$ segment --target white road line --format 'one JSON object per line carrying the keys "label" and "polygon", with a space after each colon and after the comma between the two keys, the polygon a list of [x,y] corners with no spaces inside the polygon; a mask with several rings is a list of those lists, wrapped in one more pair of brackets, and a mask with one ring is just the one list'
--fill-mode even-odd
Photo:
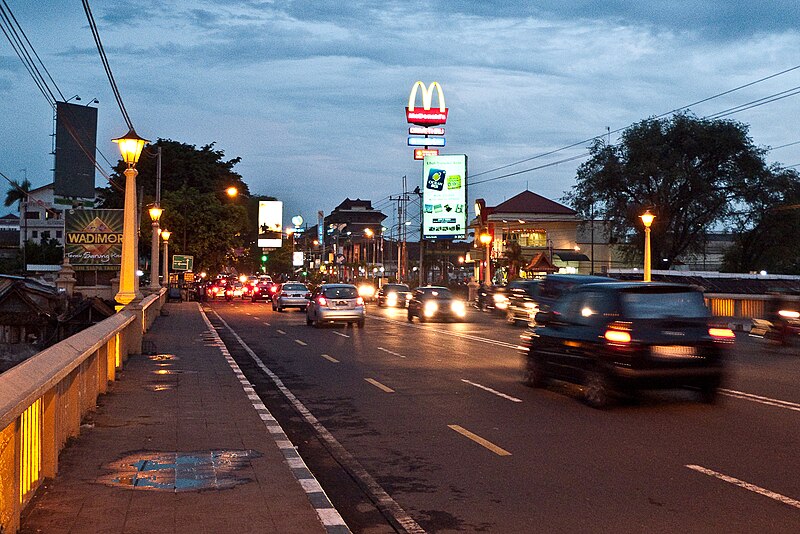
{"label": "white road line", "polygon": [[685,467],[701,473],[718,479],[740,487],[798,509],[800,509],[800,501],[785,496],[760,487],[706,468],[696,465],[686,465]]}
{"label": "white road line", "polygon": [[365,378],[365,381],[369,383],[387,393],[394,393],[395,391],[387,386],[371,378]]}
{"label": "white road line", "polygon": [[376,347],[378,351],[379,350],[385,352],[394,356],[397,356],[401,358],[405,358],[407,357],[403,355],[392,351],[382,347]]}
{"label": "white road line", "polygon": [[458,425],[448,425],[448,427],[494,453],[500,456],[511,456],[511,453],[485,439],[469,431]]}
{"label": "white road line", "polygon": [[404,325],[411,328],[415,328],[461,338],[490,344],[507,348],[518,349],[519,345],[482,337],[468,334],[440,329],[435,328],[429,325],[422,326],[416,324],[412,324],[402,321],[394,320],[382,317],[370,316],[371,320],[377,320]]}
{"label": "white road line", "polygon": [[734,390],[724,389],[720,389],[719,392],[724,395],[754,402],[762,404],[800,412],[800,404],[788,401],[779,400]]}
{"label": "white road line", "polygon": [[351,337],[349,335],[334,331],[333,333],[336,335],[347,338]]}
{"label": "white road line", "polygon": [[341,363],[337,359],[330,356],[326,354],[321,354],[322,357],[329,361],[333,363]]}
{"label": "white road line", "polygon": [[303,342],[302,340],[296,339],[295,338],[294,342],[301,346],[307,346],[307,343]]}
{"label": "white road line", "polygon": [[521,399],[511,396],[502,393],[498,391],[493,389],[471,381],[464,379],[460,380],[465,383],[479,388],[503,398],[504,398],[513,402],[519,403],[523,402]]}
{"label": "white road line", "polygon": [[285,335],[286,333],[286,332],[280,329],[275,330],[280,334],[281,334]]}
{"label": "white road line", "polygon": [[268,326],[268,327],[272,325],[268,322],[267,322],[262,323],[266,326]]}

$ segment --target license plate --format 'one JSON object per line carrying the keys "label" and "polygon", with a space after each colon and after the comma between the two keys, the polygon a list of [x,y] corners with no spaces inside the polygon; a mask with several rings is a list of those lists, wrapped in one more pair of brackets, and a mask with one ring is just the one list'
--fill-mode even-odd
{"label": "license plate", "polygon": [[337,307],[338,306],[347,306],[347,301],[340,301],[336,302]]}
{"label": "license plate", "polygon": [[669,346],[651,346],[651,352],[652,356],[662,358],[672,358],[691,357],[695,357],[697,353],[696,348],[692,346],[676,346],[673,345]]}

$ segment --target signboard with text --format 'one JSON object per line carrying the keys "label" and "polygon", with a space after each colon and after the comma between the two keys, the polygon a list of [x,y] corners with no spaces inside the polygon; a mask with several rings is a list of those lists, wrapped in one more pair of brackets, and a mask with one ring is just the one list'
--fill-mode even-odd
{"label": "signboard with text", "polygon": [[77,209],[65,211],[65,255],[75,270],[116,270],[120,268],[121,261],[123,226],[123,209],[97,209],[81,210]]}
{"label": "signboard with text", "polygon": [[258,228],[257,247],[280,248],[282,245],[282,227],[283,205],[282,201],[259,201]]}
{"label": "signboard with text", "polygon": [[183,255],[176,255],[178,254],[172,256],[172,270],[177,271],[193,271],[193,256]]}
{"label": "signboard with text", "polygon": [[467,231],[467,155],[440,155],[438,156],[426,156],[423,161],[423,238],[432,240],[439,239],[465,239]]}

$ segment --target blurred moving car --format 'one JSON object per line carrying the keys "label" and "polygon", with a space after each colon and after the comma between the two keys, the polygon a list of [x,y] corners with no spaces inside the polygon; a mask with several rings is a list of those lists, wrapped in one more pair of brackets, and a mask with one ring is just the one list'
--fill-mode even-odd
{"label": "blurred moving car", "polygon": [[287,308],[297,308],[301,311],[305,311],[308,304],[311,293],[306,285],[296,281],[291,281],[281,284],[272,296],[272,310],[280,312]]}
{"label": "blurred moving car", "polygon": [[551,377],[583,385],[585,403],[597,408],[606,407],[617,394],[634,392],[640,389],[697,388],[703,402],[714,402],[724,375],[724,362],[727,351],[735,339],[734,333],[725,325],[715,325],[704,302],[703,293],[694,287],[677,284],[630,282],[584,284],[566,293],[551,306],[551,310],[537,313],[535,323],[522,338],[522,349],[525,355],[524,382],[531,387],[543,387]]}
{"label": "blurred moving car", "polygon": [[462,320],[466,315],[466,305],[464,301],[455,298],[448,288],[437,286],[424,286],[415,289],[412,293],[408,306],[407,318],[410,323],[415,316],[422,322],[439,319]]}
{"label": "blurred moving car", "polygon": [[389,283],[382,286],[378,292],[376,297],[378,307],[388,306],[389,307],[407,307],[409,301],[411,296],[411,291],[408,285],[404,284]]}
{"label": "blurred moving car", "polygon": [[541,281],[537,291],[536,302],[540,310],[546,311],[563,293],[579,285],[602,282],[615,282],[616,280],[608,277],[592,275],[566,274],[549,274]]}
{"label": "blurred moving car", "polygon": [[524,279],[519,279],[510,282],[507,287],[506,298],[507,298],[506,317],[508,323],[514,325],[524,322],[525,325],[532,319],[539,310],[536,300],[540,280]]}
{"label": "blurred moving car", "polygon": [[370,302],[374,300],[376,294],[376,290],[373,284],[368,282],[362,282],[357,286],[358,290],[358,294],[366,301],[364,302]]}
{"label": "blurred moving car", "polygon": [[307,301],[306,316],[306,324],[319,327],[326,322],[344,322],[350,325],[355,324],[360,328],[364,328],[366,313],[363,297],[359,296],[356,285],[331,283],[323,284],[316,288]]}

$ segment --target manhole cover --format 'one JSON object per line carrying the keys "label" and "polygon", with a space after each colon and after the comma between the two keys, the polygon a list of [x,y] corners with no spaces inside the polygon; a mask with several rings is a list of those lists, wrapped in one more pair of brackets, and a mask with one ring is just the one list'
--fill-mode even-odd
{"label": "manhole cover", "polygon": [[214,489],[226,489],[252,481],[242,473],[249,468],[250,459],[263,456],[260,452],[252,450],[213,450],[189,452],[147,452],[131,454],[107,466],[112,473],[98,480],[104,484],[117,487],[178,492]]}

